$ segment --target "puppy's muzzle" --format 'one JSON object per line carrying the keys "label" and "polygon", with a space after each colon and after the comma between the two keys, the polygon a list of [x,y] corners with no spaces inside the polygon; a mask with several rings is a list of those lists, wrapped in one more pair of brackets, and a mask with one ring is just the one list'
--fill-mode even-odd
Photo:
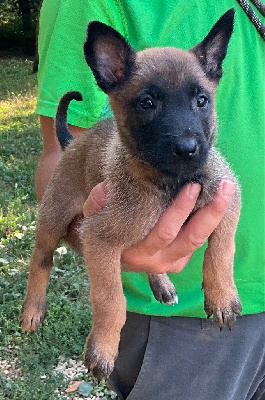
{"label": "puppy's muzzle", "polygon": [[151,163],[160,171],[165,174],[173,174],[177,176],[181,175],[186,178],[193,175],[206,161],[209,148],[209,144],[199,133],[187,134],[185,132],[181,134],[177,134],[167,133],[162,135],[156,146],[156,154],[155,158],[150,159]]}

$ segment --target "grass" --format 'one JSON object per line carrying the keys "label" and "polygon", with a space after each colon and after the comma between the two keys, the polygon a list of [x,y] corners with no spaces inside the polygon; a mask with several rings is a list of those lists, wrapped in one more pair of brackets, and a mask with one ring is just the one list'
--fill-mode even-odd
{"label": "grass", "polygon": [[55,252],[55,266],[52,272],[48,292],[48,316],[43,326],[34,334],[22,334],[19,322],[19,314],[26,288],[29,262],[34,240],[37,211],[34,188],[34,176],[42,144],[38,118],[34,113],[37,91],[36,75],[31,74],[32,62],[28,60],[14,59],[0,59],[1,78],[0,89],[0,257],[0,399],[25,400],[33,400],[74,399],[77,394],[66,394],[65,390],[71,380],[79,379],[87,384],[87,392],[82,397],[92,399],[114,399],[114,394],[106,389],[106,385],[95,382],[91,376],[82,370],[70,379],[61,368],[58,373],[58,365],[69,362],[77,363],[81,360],[86,336],[91,326],[91,312],[88,300],[89,286],[83,260],[69,249],[63,246]]}

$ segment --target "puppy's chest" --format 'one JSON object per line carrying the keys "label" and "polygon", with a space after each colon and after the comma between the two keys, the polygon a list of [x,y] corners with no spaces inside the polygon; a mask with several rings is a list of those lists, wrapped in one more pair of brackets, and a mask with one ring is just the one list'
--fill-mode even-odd
{"label": "puppy's chest", "polygon": [[[110,236],[116,237],[118,243],[123,243],[123,246],[126,247],[138,242],[147,235],[157,222],[163,213],[176,197],[183,186],[176,183],[175,185],[167,185],[162,188],[154,187],[145,189],[136,187],[120,188],[113,191],[108,206],[108,213],[111,218],[112,223],[108,220],[108,229],[114,230]],[[191,214],[211,201],[214,195],[217,185],[207,184],[202,186],[201,193]]]}
{"label": "puppy's chest", "polygon": [[136,243],[146,236],[154,226],[173,199],[172,193],[161,191],[156,188],[153,190],[148,189],[138,191],[134,188],[131,187],[127,190],[115,190],[107,207],[109,216],[114,223],[112,224],[108,223],[109,228],[114,231],[111,236],[116,236],[118,242],[122,243],[126,247],[135,243]]}
{"label": "puppy's chest", "polygon": [[[142,180],[139,174],[135,177],[128,173],[125,165],[120,161],[120,169],[114,168],[115,173],[110,176],[109,194],[107,204],[104,213],[104,223],[101,225],[100,230],[103,237],[109,237],[117,244],[121,244],[125,247],[136,243],[146,236],[154,226],[168,206],[171,204],[185,184],[189,182],[199,182],[202,186],[202,190],[196,204],[195,209],[201,208],[211,200],[216,190],[216,181],[211,176],[212,168],[204,168],[201,170],[189,180],[177,177],[167,178],[160,178],[155,176],[151,179],[146,179],[143,173]],[[117,170],[120,170],[118,175]]]}

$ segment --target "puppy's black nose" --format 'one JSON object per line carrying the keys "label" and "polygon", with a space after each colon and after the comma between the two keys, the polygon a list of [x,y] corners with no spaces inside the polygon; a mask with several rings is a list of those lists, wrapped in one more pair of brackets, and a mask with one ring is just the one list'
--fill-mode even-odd
{"label": "puppy's black nose", "polygon": [[174,155],[178,156],[182,156],[191,158],[195,156],[197,154],[198,150],[198,145],[196,140],[192,138],[179,138],[179,140],[173,144],[172,145],[172,151]]}

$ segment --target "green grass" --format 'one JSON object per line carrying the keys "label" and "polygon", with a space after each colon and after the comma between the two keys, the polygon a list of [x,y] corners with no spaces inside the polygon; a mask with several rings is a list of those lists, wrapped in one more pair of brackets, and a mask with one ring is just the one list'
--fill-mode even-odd
{"label": "green grass", "polygon": [[[44,325],[34,334],[23,334],[19,324],[19,314],[26,288],[29,262],[34,241],[37,211],[34,187],[34,176],[42,144],[38,118],[34,113],[37,91],[36,75],[31,74],[32,62],[27,60],[7,59],[0,59],[1,78],[0,89],[0,291],[0,399],[46,400],[74,398],[72,394],[66,395],[65,391],[70,381],[62,373],[54,373],[57,363],[71,359],[81,361],[86,336],[91,326],[91,312],[88,299],[89,285],[83,260],[68,248],[63,247],[55,253],[55,266],[52,272],[48,292],[48,314]],[[95,382],[89,374],[81,373],[78,378],[90,384],[86,398],[110,399],[115,397],[106,387]]]}

